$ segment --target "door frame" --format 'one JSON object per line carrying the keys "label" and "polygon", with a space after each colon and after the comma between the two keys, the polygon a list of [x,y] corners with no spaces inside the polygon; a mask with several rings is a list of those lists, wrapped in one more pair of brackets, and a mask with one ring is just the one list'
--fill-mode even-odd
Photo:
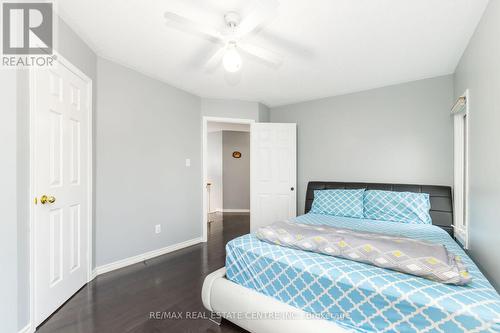
{"label": "door frame", "polygon": [[[29,192],[29,250],[30,258],[29,262],[30,310],[29,332],[34,332],[36,328],[35,319],[35,298],[36,292],[35,288],[36,274],[36,263],[35,248],[36,232],[35,209],[34,198],[37,197],[37,190],[35,185],[36,165],[35,155],[36,147],[36,102],[34,97],[34,93],[36,88],[35,75],[35,69],[30,67],[29,72]],[[58,63],[66,68],[85,81],[87,85],[88,103],[88,131],[87,135],[88,153],[87,165],[88,181],[88,211],[87,228],[88,232],[87,247],[87,283],[93,279],[93,231],[93,144],[93,102],[92,89],[93,83],[91,79],[68,60],[58,53],[54,51]]]}
{"label": "door frame", "polygon": [[[208,133],[207,126],[208,122],[216,122],[236,124],[245,124],[250,125],[256,122],[254,119],[232,118],[219,117],[203,116],[202,119],[202,177],[201,181],[202,195],[202,242],[207,242],[208,234],[208,229],[207,225],[208,221],[207,210],[207,200],[208,198],[206,189],[207,177],[207,154],[208,156],[207,147],[207,143]],[[251,125],[250,127],[250,134],[251,132]],[[251,169],[250,172],[251,175]]]}

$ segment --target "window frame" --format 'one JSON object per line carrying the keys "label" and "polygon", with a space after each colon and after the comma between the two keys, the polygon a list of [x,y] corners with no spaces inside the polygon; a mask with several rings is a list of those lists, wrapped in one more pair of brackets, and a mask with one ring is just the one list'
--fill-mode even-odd
{"label": "window frame", "polygon": [[469,145],[469,121],[470,117],[469,112],[470,103],[468,90],[460,97],[465,97],[465,106],[458,108],[454,108],[452,112],[454,125],[454,185],[453,189],[454,213],[454,235],[458,242],[460,242],[465,249],[469,249],[469,235],[470,223],[468,214],[469,210]]}

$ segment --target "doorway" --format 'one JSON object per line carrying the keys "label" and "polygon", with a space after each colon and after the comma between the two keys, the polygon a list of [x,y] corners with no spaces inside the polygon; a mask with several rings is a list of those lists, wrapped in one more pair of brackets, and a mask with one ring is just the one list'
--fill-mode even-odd
{"label": "doorway", "polygon": [[203,238],[206,242],[209,232],[214,228],[221,228],[224,224],[224,215],[228,221],[230,215],[239,216],[248,221],[250,212],[250,128],[254,120],[243,119],[204,117],[203,123]]}
{"label": "doorway", "polygon": [[[215,181],[209,178],[208,165],[208,135],[210,123],[218,123],[217,126],[223,126],[227,129],[232,129],[236,126],[249,126],[250,150],[249,148],[250,170],[249,185],[250,207],[249,211],[250,231],[254,231],[263,226],[278,221],[287,219],[296,216],[296,183],[297,179],[296,154],[296,123],[258,123],[253,120],[243,119],[208,117],[202,117],[202,188],[203,198],[202,221],[202,238],[206,243],[208,232],[208,223],[210,215],[219,208],[223,212],[230,213],[232,208],[237,213],[243,213],[242,208],[228,207],[225,203],[224,194],[209,196],[210,191],[217,193]],[[231,149],[226,152],[224,157],[234,161],[242,156],[242,152],[235,149]],[[218,186],[224,193],[224,170],[222,170]],[[241,190],[241,186],[236,188],[236,193]],[[223,152],[216,154],[221,157]]]}
{"label": "doorway", "polygon": [[53,67],[46,69],[37,68],[30,70],[30,199],[32,203],[30,211],[30,282],[31,324],[33,329],[47,318],[83,286],[90,280],[92,267],[92,80],[59,54]]}

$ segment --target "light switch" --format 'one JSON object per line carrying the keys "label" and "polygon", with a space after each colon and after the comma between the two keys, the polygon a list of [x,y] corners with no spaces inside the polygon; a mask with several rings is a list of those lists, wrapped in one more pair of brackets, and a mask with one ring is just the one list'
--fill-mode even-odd
{"label": "light switch", "polygon": [[185,161],[185,165],[186,167],[190,167],[191,165],[191,161],[188,157]]}

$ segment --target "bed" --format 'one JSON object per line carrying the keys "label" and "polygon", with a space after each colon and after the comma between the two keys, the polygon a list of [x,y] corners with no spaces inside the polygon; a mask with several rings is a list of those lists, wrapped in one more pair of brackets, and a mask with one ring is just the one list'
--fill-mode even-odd
{"label": "bed", "polygon": [[[330,216],[307,213],[292,220],[302,224],[327,225],[365,231],[381,232],[437,242],[446,245],[449,251],[462,257],[472,277],[472,283],[466,286],[447,285],[421,278],[361,263],[311,252],[296,250],[260,241],[251,233],[228,242],[225,268],[216,272],[205,280],[203,299],[205,305],[209,310],[222,312],[226,318],[253,332],[265,332],[282,331],[287,324],[286,332],[479,332],[500,331],[500,297],[459,245],[451,238],[447,229],[452,225],[451,191],[448,187],[434,186],[310,182],[308,188],[305,211],[309,212],[313,197],[311,193],[314,189],[337,188],[371,188],[430,193],[431,200],[431,213],[433,225],[412,224]],[[260,312],[287,313],[291,318],[272,318],[265,320],[242,317],[227,312]]]}

